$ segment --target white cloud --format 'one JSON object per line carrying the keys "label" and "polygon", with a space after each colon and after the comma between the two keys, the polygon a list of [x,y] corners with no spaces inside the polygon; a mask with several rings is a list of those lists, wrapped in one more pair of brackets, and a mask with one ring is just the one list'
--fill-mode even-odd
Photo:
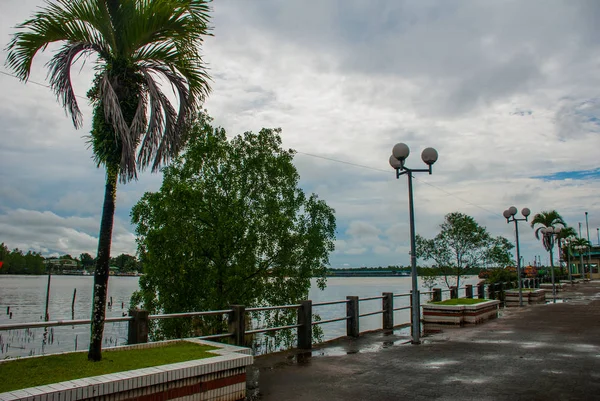
{"label": "white cloud", "polygon": [[[45,254],[56,253],[63,254],[68,253],[74,256],[87,252],[95,255],[98,240],[97,235],[99,228],[99,220],[98,216],[84,218],[78,217],[63,217],[48,211],[42,212],[23,209],[16,209],[4,214],[0,214],[0,232],[11,241],[5,241],[10,248],[31,249]],[[122,253],[135,254],[135,238],[117,217],[114,224],[113,235],[113,244],[112,253],[116,255]]]}

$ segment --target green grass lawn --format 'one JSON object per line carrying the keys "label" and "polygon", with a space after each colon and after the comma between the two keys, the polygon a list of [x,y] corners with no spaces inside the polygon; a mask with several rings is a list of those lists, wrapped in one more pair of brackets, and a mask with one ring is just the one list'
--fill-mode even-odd
{"label": "green grass lawn", "polygon": [[450,299],[442,301],[436,302],[431,302],[431,304],[442,305],[472,305],[488,301],[490,300],[484,299],[480,299],[472,298],[474,299],[466,298],[460,298],[458,299]]}
{"label": "green grass lawn", "polygon": [[130,370],[212,357],[217,355],[209,352],[218,348],[183,341],[180,341],[150,348],[124,350],[104,350],[102,361],[98,362],[88,362],[86,352],[51,355],[41,357],[18,359],[0,363],[0,393],[20,389],[88,377]]}

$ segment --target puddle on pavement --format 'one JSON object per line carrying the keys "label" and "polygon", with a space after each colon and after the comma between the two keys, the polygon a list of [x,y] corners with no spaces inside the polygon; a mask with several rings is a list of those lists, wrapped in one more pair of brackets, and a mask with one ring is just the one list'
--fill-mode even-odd
{"label": "puddle on pavement", "polygon": [[421,365],[425,367],[425,368],[434,369],[439,369],[446,366],[450,365],[454,365],[459,363],[458,361],[448,360],[439,360],[437,361],[426,362]]}
{"label": "puddle on pavement", "polygon": [[486,377],[468,377],[450,376],[444,380],[444,383],[454,383],[477,384],[482,384],[488,382],[490,379]]}
{"label": "puddle on pavement", "polygon": [[396,340],[388,340],[381,342],[373,343],[362,345],[351,344],[347,346],[334,346],[313,350],[311,353],[313,357],[340,356],[361,353],[371,353],[376,352],[395,346],[410,344],[410,339],[401,338]]}
{"label": "puddle on pavement", "polygon": [[552,304],[557,303],[555,304],[563,303],[567,303],[567,300],[563,299],[558,299],[554,300],[546,300],[546,304]]}
{"label": "puddle on pavement", "polygon": [[537,342],[525,342],[521,343],[521,347],[524,348],[529,348],[527,349],[546,347],[547,345],[547,344],[543,342],[535,341]]}

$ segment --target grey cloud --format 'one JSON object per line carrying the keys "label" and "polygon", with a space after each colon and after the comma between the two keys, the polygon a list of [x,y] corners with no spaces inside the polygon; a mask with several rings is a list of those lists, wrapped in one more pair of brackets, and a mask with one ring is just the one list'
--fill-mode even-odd
{"label": "grey cloud", "polygon": [[559,137],[563,140],[580,137],[585,134],[593,133],[597,134],[600,133],[600,98],[583,99],[573,99],[565,98],[555,116]]}
{"label": "grey cloud", "polygon": [[459,2],[419,1],[336,1],[307,3],[269,1],[238,3],[225,2],[215,6],[215,33],[228,39],[238,31],[232,27],[243,19],[247,35],[262,39],[249,45],[247,51],[261,56],[266,52],[259,44],[270,43],[274,54],[284,48],[297,47],[317,58],[333,58],[339,73],[358,74],[355,78],[380,76],[384,78],[401,77],[419,81],[428,104],[422,104],[422,111],[453,115],[467,112],[482,102],[492,102],[519,93],[528,93],[534,86],[546,84],[550,78],[544,69],[547,64],[558,64],[557,76],[562,80],[573,67],[573,60],[579,60],[577,64],[589,64],[600,49],[593,17],[598,11],[597,5],[590,1],[575,6],[569,1],[490,2],[470,1]]}

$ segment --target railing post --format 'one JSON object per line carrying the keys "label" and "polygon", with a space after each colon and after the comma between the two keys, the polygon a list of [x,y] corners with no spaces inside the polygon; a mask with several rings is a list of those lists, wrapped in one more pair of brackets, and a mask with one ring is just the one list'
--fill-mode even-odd
{"label": "railing post", "polygon": [[229,315],[229,332],[233,333],[233,340],[235,345],[242,346],[245,344],[245,306],[241,305],[232,305],[231,307],[232,311]]}
{"label": "railing post", "polygon": [[457,299],[458,297],[458,288],[456,286],[452,286],[451,288],[450,286],[450,298],[453,299]]}
{"label": "railing post", "polygon": [[[411,319],[411,335],[413,339],[416,337],[414,332],[413,331],[415,327],[413,323],[414,323],[413,315],[414,316],[413,310],[415,307],[412,295],[413,291],[412,290],[410,291],[411,297],[410,295]],[[419,331],[419,338],[421,334],[421,313],[420,308],[418,305],[419,309],[417,316],[419,317],[419,321],[417,326]],[[420,299],[420,291],[417,291],[417,299]],[[420,340],[418,343],[412,343],[415,344],[421,344]]]}
{"label": "railing post", "polygon": [[358,296],[347,296],[346,298],[348,302],[346,303],[347,329],[347,336],[354,337],[359,337],[359,305]]}
{"label": "railing post", "polygon": [[146,343],[148,342],[149,326],[149,312],[144,310],[138,309],[129,309],[129,316],[134,318],[128,322],[128,343],[129,345],[133,344]]}
{"label": "railing post", "polygon": [[465,297],[468,298],[473,298],[473,286],[469,284],[465,286]]}
{"label": "railing post", "polygon": [[312,300],[306,300],[300,302],[301,307],[298,310],[297,324],[301,325],[297,328],[297,347],[300,349],[312,349]]}
{"label": "railing post", "polygon": [[478,299],[485,299],[485,284],[483,283],[479,283],[477,286],[477,291]]}
{"label": "railing post", "polygon": [[433,301],[436,302],[441,302],[442,300],[442,292],[441,288],[433,288]]}
{"label": "railing post", "polygon": [[382,317],[383,317],[382,328],[385,330],[389,330],[393,329],[394,325],[394,318],[393,293],[387,292],[383,292],[382,307],[383,312]]}
{"label": "railing post", "polygon": [[495,289],[496,285],[495,283],[493,284],[488,285],[488,299],[492,299],[492,300],[496,298],[495,295]]}

